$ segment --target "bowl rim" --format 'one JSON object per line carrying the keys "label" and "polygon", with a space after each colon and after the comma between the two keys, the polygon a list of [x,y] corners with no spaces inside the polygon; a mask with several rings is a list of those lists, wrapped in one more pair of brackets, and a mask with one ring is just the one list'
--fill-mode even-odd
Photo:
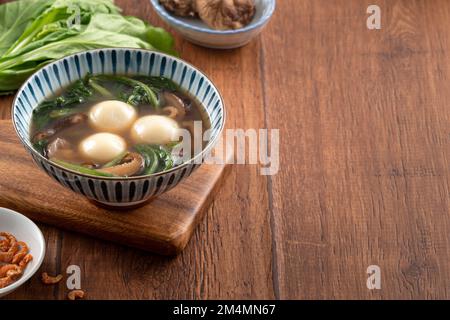
{"label": "bowl rim", "polygon": [[[6,213],[12,216],[15,215],[19,216],[22,219],[26,221],[35,229],[36,233],[35,233],[39,239],[42,244],[42,247],[38,254],[40,255],[35,266],[29,271],[27,275],[24,274],[20,279],[15,282],[4,288],[0,288],[0,295],[4,295],[11,293],[26,282],[33,276],[34,276],[41,266],[45,257],[46,249],[46,244],[45,239],[42,232],[38,226],[30,219],[24,215],[18,212],[8,208],[0,207],[0,213]],[[37,258],[33,255],[33,259]]]}
{"label": "bowl rim", "polygon": [[150,0],[155,10],[163,19],[167,20],[171,23],[178,27],[215,35],[234,35],[248,32],[259,28],[265,25],[269,21],[273,14],[275,10],[276,6],[276,0],[270,0],[269,6],[269,10],[254,24],[250,24],[243,28],[234,30],[216,30],[208,28],[203,27],[199,27],[182,21],[175,16],[167,12],[167,11],[159,2],[159,0]]}
{"label": "bowl rim", "polygon": [[[225,103],[220,91],[211,79],[207,76],[205,72],[186,61],[177,57],[154,50],[140,48],[120,47],[105,47],[107,48],[102,48],[87,50],[65,56],[50,63],[42,67],[27,78],[18,90],[13,100],[11,111],[13,127],[21,143],[31,152],[41,160],[63,171],[69,172],[75,175],[97,180],[116,181],[124,181],[141,180],[164,175],[177,171],[186,167],[201,158],[215,146],[217,142],[221,137],[226,121],[226,110]],[[49,68],[60,61],[79,55],[84,55],[88,53],[93,53],[103,51],[114,51],[117,50],[125,50],[155,53],[170,59],[173,59],[182,64],[187,65],[199,73],[209,81],[217,93],[220,101],[222,102],[222,108],[223,118],[217,134],[207,145],[202,151],[187,161],[169,170],[159,172],[147,175],[143,175],[126,177],[109,177],[90,175],[73,170],[60,165],[48,159],[35,150],[28,139],[24,141],[20,135],[14,119],[17,102],[19,96],[31,79],[45,68]],[[202,164],[202,160],[199,164]]]}

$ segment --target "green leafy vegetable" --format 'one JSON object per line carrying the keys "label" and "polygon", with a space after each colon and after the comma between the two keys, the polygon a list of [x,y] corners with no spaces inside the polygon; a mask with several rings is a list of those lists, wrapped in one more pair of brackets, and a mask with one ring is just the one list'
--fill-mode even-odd
{"label": "green leafy vegetable", "polygon": [[153,148],[151,146],[145,145],[136,145],[135,148],[142,156],[144,158],[145,164],[145,169],[144,174],[152,174],[156,172],[158,168],[159,164],[159,160],[157,155]]}
{"label": "green leafy vegetable", "polygon": [[40,130],[46,126],[54,117],[62,116],[70,112],[69,108],[85,102],[93,95],[93,89],[89,85],[90,75],[87,75],[84,79],[76,81],[66,92],[65,94],[54,99],[45,101],[33,110],[33,123],[36,129]]}
{"label": "green leafy vegetable", "polygon": [[122,96],[122,99],[129,104],[135,106],[145,103],[149,103],[158,109],[159,107],[159,103],[158,98],[155,92],[147,85],[141,81],[123,76],[105,75],[100,75],[95,77],[96,79],[113,81],[117,81],[126,85],[133,88],[133,91],[128,95]]}
{"label": "green leafy vegetable", "polygon": [[113,0],[21,0],[0,5],[0,95],[5,94],[17,89],[32,73],[46,64],[59,58],[85,50],[108,47],[125,47],[155,49],[171,54],[177,54],[173,49],[173,37],[163,29],[156,28],[137,18],[122,16],[119,8],[115,6]]}
{"label": "green leafy vegetable", "polygon": [[155,76],[149,77],[144,76],[140,76],[136,79],[146,84],[152,88],[153,90],[158,92],[162,90],[165,90],[176,91],[180,89],[178,85],[174,82],[168,78]]}
{"label": "green leafy vegetable", "polygon": [[0,6],[0,56],[2,56],[18,38],[19,38],[30,23],[47,8],[50,6],[51,2],[47,0],[21,0],[23,1],[9,2]]}
{"label": "green leafy vegetable", "polygon": [[64,108],[60,109],[54,110],[49,113],[49,117],[52,119],[56,119],[58,118],[65,117],[69,116],[78,112],[77,110],[68,108]]}
{"label": "green leafy vegetable", "polygon": [[141,144],[134,147],[143,157],[145,161],[145,170],[144,174],[152,174],[156,172],[166,171],[173,167],[173,161],[169,150],[161,146],[151,145],[143,145]]}
{"label": "green leafy vegetable", "polygon": [[107,177],[114,177],[114,175],[109,173],[101,172],[97,170],[88,168],[78,165],[60,160],[54,159],[52,159],[52,161],[68,169],[84,174]]}
{"label": "green leafy vegetable", "polygon": [[114,98],[114,95],[108,90],[100,84],[95,80],[94,79],[90,79],[89,81],[89,85],[98,93],[104,97],[109,98]]}
{"label": "green leafy vegetable", "polygon": [[170,151],[165,148],[166,147],[160,146],[159,145],[157,152],[159,155],[159,157],[162,167],[161,171],[165,171],[170,169],[172,168],[174,164]]}
{"label": "green leafy vegetable", "polygon": [[156,49],[162,52],[165,52],[173,55],[177,55],[177,52],[173,49],[174,45],[174,38],[168,35],[167,31],[161,28],[156,28],[152,27],[154,28],[147,28],[147,32],[146,37],[149,41],[154,47]]}

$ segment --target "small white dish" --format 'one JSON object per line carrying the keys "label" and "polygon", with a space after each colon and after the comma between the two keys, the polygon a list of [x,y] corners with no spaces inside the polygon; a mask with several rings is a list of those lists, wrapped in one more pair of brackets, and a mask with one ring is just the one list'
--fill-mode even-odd
{"label": "small white dish", "polygon": [[219,49],[232,49],[241,47],[247,44],[260,33],[269,21],[275,10],[276,4],[276,0],[255,0],[256,10],[255,16],[251,23],[242,29],[224,31],[211,29],[199,19],[179,17],[170,13],[160,4],[159,0],[150,0],[150,1],[157,13],[161,18],[178,32],[186,39],[191,42],[198,45],[210,48]]}
{"label": "small white dish", "polygon": [[12,284],[4,288],[0,289],[0,298],[5,296],[13,292],[31,278],[39,269],[43,261],[45,254],[45,241],[42,233],[35,223],[28,218],[21,214],[12,210],[4,208],[0,208],[0,232],[8,232],[14,235],[18,241],[22,241],[26,243],[30,249],[30,253],[33,257],[33,259],[27,266],[21,278]]}

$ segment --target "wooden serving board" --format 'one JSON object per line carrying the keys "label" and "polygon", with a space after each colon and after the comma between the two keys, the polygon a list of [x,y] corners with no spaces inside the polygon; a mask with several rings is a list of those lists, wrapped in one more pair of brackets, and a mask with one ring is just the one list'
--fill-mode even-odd
{"label": "wooden serving board", "polygon": [[225,171],[227,165],[204,165],[176,187],[170,191],[156,198],[144,206],[134,209],[116,211],[99,207],[82,196],[74,193],[60,185],[48,176],[35,165],[31,157],[25,150],[15,133],[10,120],[0,120],[0,206],[9,208],[17,211],[36,221],[66,229],[91,235],[103,239],[165,255],[174,255],[182,251],[187,244],[195,228],[209,205]]}

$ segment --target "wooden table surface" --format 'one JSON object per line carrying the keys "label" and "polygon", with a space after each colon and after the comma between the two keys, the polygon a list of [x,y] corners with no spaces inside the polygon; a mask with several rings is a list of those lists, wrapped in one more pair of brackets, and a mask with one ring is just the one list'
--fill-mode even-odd
{"label": "wooden table surface", "polygon": [[[42,270],[54,273],[64,272],[68,265],[80,265],[82,273],[82,287],[91,299],[369,299],[389,299],[450,298],[450,198],[449,194],[450,124],[450,2],[445,0],[378,0],[382,15],[382,30],[367,30],[367,8],[374,0],[280,0],[274,18],[261,36],[244,48],[231,51],[218,51],[200,48],[177,37],[177,47],[182,57],[205,71],[222,91],[228,107],[227,128],[280,128],[280,172],[276,175],[267,177],[259,175],[259,165],[235,166],[184,252],[176,258],[161,257],[42,225],[48,245]],[[67,291],[64,287],[43,287],[37,277],[8,298],[15,299],[64,299]],[[126,13],[141,17],[156,25],[164,25],[145,0],[116,0]],[[381,266],[382,290],[367,290],[368,265]],[[9,118],[12,97],[1,99],[0,118]]]}

